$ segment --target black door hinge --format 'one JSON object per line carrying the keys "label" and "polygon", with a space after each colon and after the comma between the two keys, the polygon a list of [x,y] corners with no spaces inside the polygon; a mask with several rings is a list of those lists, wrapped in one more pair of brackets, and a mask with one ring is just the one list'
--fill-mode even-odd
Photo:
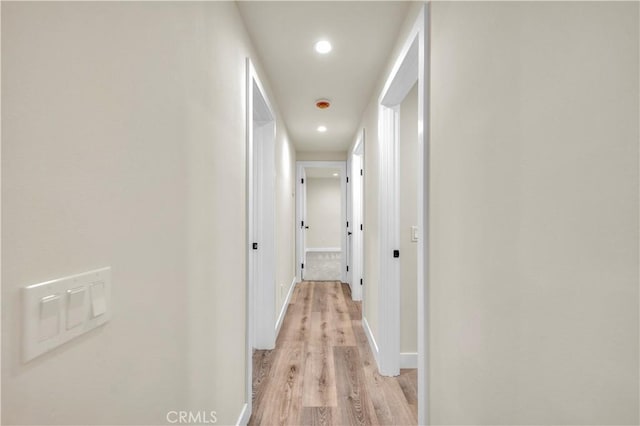
{"label": "black door hinge", "polygon": [[304,221],[301,221],[301,228],[305,227],[304,226]]}
{"label": "black door hinge", "polygon": [[360,281],[360,285],[363,285],[363,280],[361,277]]}
{"label": "black door hinge", "polygon": [[253,250],[257,250],[258,248],[258,244],[259,243],[256,242],[252,243],[252,248]]}
{"label": "black door hinge", "polygon": [[400,255],[399,250],[393,250],[393,257],[395,258],[399,258]]}
{"label": "black door hinge", "polygon": [[301,184],[304,184],[304,180],[305,179],[301,178]]}
{"label": "black door hinge", "polygon": [[349,178],[348,175],[346,178],[346,182],[349,183]]}
{"label": "black door hinge", "polygon": [[304,269],[304,263],[301,264],[301,269]]}
{"label": "black door hinge", "polygon": [[362,232],[363,228],[363,224],[360,225],[360,229]]}
{"label": "black door hinge", "polygon": [[349,221],[347,221],[346,223],[347,229],[349,226]]}
{"label": "black door hinge", "polygon": [[363,169],[360,169],[360,175],[363,176]]}
{"label": "black door hinge", "polygon": [[347,264],[346,269],[347,273],[349,271],[349,267]]}

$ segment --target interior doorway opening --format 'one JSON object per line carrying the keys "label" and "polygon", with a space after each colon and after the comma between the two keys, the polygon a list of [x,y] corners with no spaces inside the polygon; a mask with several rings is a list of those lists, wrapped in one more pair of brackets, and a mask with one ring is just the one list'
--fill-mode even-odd
{"label": "interior doorway opening", "polygon": [[297,276],[300,281],[338,281],[345,282],[348,270],[347,257],[346,203],[346,166],[344,161],[309,161],[305,162],[297,162],[297,227],[297,242],[296,246]]}
{"label": "interior doorway opening", "polygon": [[415,155],[417,162],[416,176],[417,184],[415,195],[417,203],[417,260],[416,264],[417,332],[418,424],[428,424],[428,384],[427,375],[429,367],[428,348],[428,330],[426,310],[428,306],[429,220],[429,135],[428,131],[429,121],[428,97],[429,83],[429,7],[423,5],[389,75],[378,101],[379,139],[379,196],[379,293],[377,310],[379,327],[378,338],[378,367],[381,374],[387,376],[396,376],[400,373],[401,359],[401,266],[400,259],[403,255],[400,249],[402,233],[400,211],[401,192],[400,183],[400,143],[399,136],[401,106],[414,86],[417,86],[417,151]]}
{"label": "interior doorway opening", "polygon": [[274,349],[276,337],[275,326],[276,321],[275,304],[275,140],[276,129],[275,114],[251,61],[247,57],[246,64],[246,139],[247,159],[246,174],[247,190],[246,293],[246,372],[245,395],[246,413],[250,415],[252,407],[253,349]]}

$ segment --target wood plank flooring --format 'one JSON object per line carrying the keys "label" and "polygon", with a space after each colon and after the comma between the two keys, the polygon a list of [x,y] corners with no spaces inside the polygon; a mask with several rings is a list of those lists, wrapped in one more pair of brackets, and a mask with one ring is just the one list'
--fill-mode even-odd
{"label": "wood plank flooring", "polygon": [[295,287],[274,351],[256,350],[253,356],[253,413],[248,425],[417,425],[417,370],[402,370],[399,377],[383,377],[379,375],[361,323],[361,304],[351,299],[348,285],[337,282],[302,282]]}

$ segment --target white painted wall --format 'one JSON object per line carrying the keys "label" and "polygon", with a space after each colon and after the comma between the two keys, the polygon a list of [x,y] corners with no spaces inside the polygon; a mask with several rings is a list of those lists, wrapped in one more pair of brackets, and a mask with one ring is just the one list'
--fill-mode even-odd
{"label": "white painted wall", "polygon": [[[218,424],[234,424],[244,402],[245,364],[245,153],[245,58],[250,55],[260,74],[260,68],[234,3],[2,3],[2,202],[3,206],[2,237],[2,422],[8,424],[164,424],[167,410],[217,410]],[[20,287],[102,266],[112,266],[114,315],[111,323],[25,365],[20,362]],[[280,120],[277,145],[279,229],[277,277],[289,286],[293,273],[292,207],[291,200],[294,154]]]}
{"label": "white painted wall", "polygon": [[399,171],[400,179],[400,287],[401,296],[400,325],[400,349],[401,353],[417,353],[417,242],[411,241],[411,226],[417,226],[418,221],[417,216],[418,204],[417,200],[418,168],[418,88],[416,83],[400,106],[399,140],[400,160],[401,166]]}
{"label": "white painted wall", "polygon": [[322,248],[340,248],[342,244],[342,238],[341,215],[342,209],[341,183],[339,178],[307,178],[305,182],[306,188],[306,200],[307,204],[305,225],[310,227],[306,231],[306,237],[305,241],[307,249]]}
{"label": "white painted wall", "polygon": [[431,157],[430,326],[430,408],[432,424],[639,424],[638,291],[638,145],[639,3],[575,2],[465,2],[432,2]]}
{"label": "white painted wall", "polygon": [[347,155],[347,151],[323,151],[319,152],[315,151],[298,151],[296,157],[297,161],[346,161]]}

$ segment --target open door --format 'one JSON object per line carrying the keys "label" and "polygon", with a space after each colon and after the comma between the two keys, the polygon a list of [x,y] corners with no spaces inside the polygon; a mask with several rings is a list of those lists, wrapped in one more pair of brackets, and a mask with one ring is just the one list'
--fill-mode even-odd
{"label": "open door", "polygon": [[349,221],[349,230],[351,233],[349,240],[349,250],[350,282],[353,300],[358,301],[362,300],[364,287],[364,240],[363,235],[364,231],[363,227],[364,221],[363,203],[364,185],[364,128],[360,133],[349,156],[349,168],[350,172],[348,201]]}
{"label": "open door", "polygon": [[306,187],[305,183],[306,179],[306,171],[304,168],[300,171],[299,196],[299,201],[301,205],[300,216],[300,220],[299,243],[302,250],[300,250],[298,262],[300,270],[300,281],[304,280],[304,264],[306,261],[306,233],[309,228],[308,221],[306,220],[307,216],[306,197]]}

